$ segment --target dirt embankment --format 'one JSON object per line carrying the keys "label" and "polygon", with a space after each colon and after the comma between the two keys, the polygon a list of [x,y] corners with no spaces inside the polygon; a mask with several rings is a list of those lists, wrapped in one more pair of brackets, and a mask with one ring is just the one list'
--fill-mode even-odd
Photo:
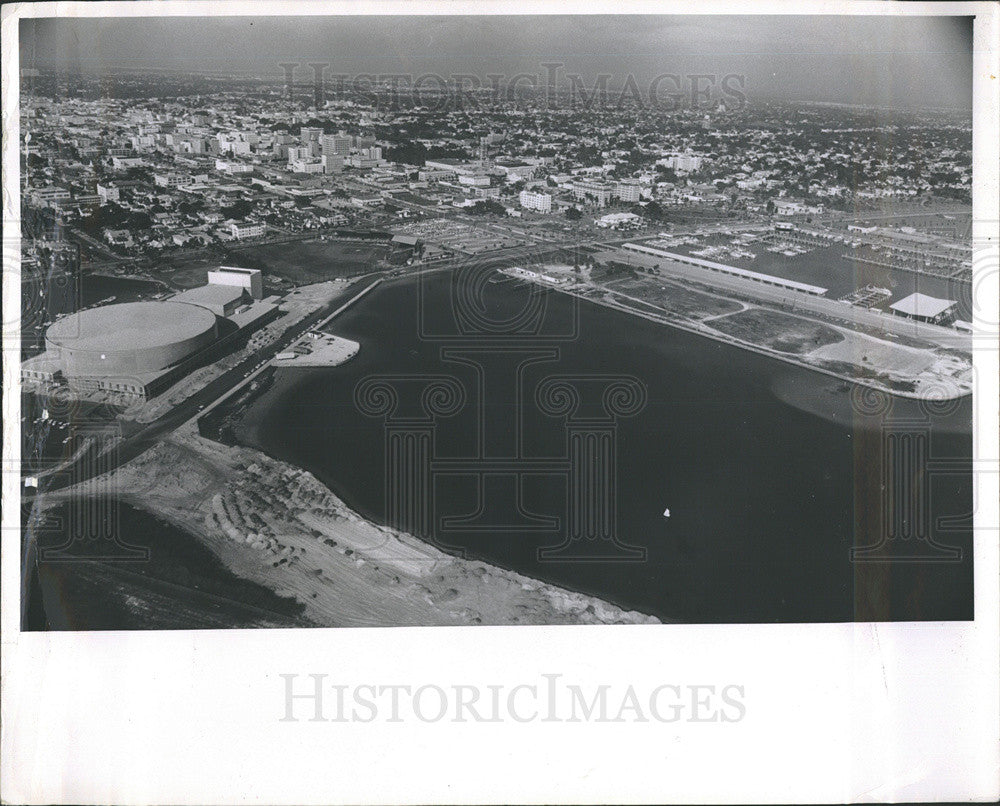
{"label": "dirt embankment", "polygon": [[[191,426],[184,428],[134,461],[118,469],[112,482],[130,504],[148,510],[196,535],[236,575],[265,586],[282,596],[292,596],[305,605],[304,617],[318,626],[381,626],[493,624],[615,624],[658,623],[654,618],[483,563],[453,557],[411,536],[367,522],[350,509],[312,475],[247,448],[224,446],[198,436]],[[86,496],[88,483],[59,495]]]}

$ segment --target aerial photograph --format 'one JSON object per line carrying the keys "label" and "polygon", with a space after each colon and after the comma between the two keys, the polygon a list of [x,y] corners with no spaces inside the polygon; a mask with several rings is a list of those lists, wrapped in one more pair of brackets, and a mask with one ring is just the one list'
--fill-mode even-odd
{"label": "aerial photograph", "polygon": [[973,356],[977,322],[972,235],[973,23],[971,16],[352,16],[22,18],[19,31],[20,242],[4,234],[4,257],[20,255],[21,341],[4,358],[20,362],[21,630],[33,631],[416,626],[831,623],[973,621]]}

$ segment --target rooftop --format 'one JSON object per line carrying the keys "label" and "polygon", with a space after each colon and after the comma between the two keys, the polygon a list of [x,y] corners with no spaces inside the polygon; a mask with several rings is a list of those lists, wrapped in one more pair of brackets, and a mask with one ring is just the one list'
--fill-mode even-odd
{"label": "rooftop", "polygon": [[206,285],[182,292],[171,298],[172,302],[184,303],[198,305],[225,305],[239,299],[243,294],[245,289],[241,286],[223,285]]}
{"label": "rooftop", "polygon": [[907,315],[925,317],[935,317],[948,310],[958,303],[954,301],[936,298],[917,292],[891,305],[890,309]]}
{"label": "rooftop", "polygon": [[261,270],[257,269],[250,269],[237,267],[223,266],[219,266],[210,271],[216,272],[235,273],[251,275],[257,274],[261,274]]}
{"label": "rooftop", "polygon": [[171,300],[159,302],[148,301],[113,304],[85,310],[65,316],[51,325],[46,334],[47,341],[60,346],[83,349],[135,350],[159,346],[203,333],[214,327],[216,318],[209,310],[189,305],[180,305]]}

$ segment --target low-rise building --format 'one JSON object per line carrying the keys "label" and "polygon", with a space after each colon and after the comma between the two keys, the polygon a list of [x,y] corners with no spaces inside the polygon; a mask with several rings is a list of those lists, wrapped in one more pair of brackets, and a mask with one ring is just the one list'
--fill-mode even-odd
{"label": "low-rise building", "polygon": [[154,173],[153,178],[156,185],[162,187],[181,187],[194,184],[194,180],[190,175],[171,172],[169,173]]}
{"label": "low-rise building", "polygon": [[318,174],[324,172],[324,166],[321,160],[314,160],[310,158],[308,159],[296,159],[290,160],[288,164],[289,170],[295,173]]}
{"label": "low-rise building", "polygon": [[609,214],[594,220],[595,225],[601,228],[622,229],[635,229],[641,226],[642,220],[640,216],[636,214],[627,212]]}
{"label": "low-rise building", "polygon": [[950,300],[937,298],[917,292],[889,306],[890,310],[896,315],[924,322],[936,324],[949,324],[954,321],[957,302]]}
{"label": "low-rise building", "polygon": [[247,223],[234,223],[230,224],[230,232],[233,238],[240,240],[262,237],[266,230],[265,224]]}

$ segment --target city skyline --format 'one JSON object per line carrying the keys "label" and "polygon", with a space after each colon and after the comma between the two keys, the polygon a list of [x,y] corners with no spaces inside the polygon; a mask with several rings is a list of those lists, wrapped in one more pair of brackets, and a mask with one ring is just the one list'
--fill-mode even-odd
{"label": "city skyline", "polygon": [[601,75],[609,75],[612,88],[622,87],[632,75],[641,85],[663,74],[741,75],[750,99],[910,108],[971,108],[972,17],[704,16],[546,16],[394,16],[389,26],[379,17],[293,17],[42,19],[21,21],[20,52],[22,69],[56,69],[70,73],[99,73],[111,70],[200,72],[281,78],[283,63],[301,63],[302,80],[308,80],[309,63],[324,63],[330,73],[344,75],[476,75],[487,85],[487,75],[547,75],[545,64],[559,64],[562,75],[577,74],[588,88]]}

